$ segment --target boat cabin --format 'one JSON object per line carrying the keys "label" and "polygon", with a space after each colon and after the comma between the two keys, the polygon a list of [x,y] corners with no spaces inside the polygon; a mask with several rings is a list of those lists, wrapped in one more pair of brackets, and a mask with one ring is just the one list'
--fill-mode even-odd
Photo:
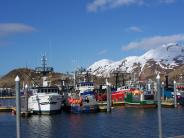
{"label": "boat cabin", "polygon": [[33,89],[33,94],[38,93],[47,93],[45,94],[52,93],[59,93],[59,89],[60,88],[56,87],[52,86],[54,87],[37,87]]}
{"label": "boat cabin", "polygon": [[82,82],[77,85],[77,88],[80,92],[89,91],[87,90],[92,91],[94,90],[94,83],[92,82]]}

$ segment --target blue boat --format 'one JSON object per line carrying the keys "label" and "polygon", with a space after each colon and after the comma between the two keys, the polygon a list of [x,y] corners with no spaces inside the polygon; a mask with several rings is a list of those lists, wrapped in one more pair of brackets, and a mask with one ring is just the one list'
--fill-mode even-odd
{"label": "blue boat", "polygon": [[68,97],[65,109],[70,112],[75,113],[86,113],[97,112],[98,110],[98,104],[95,97],[94,86],[95,85],[91,82],[82,82],[77,85],[78,86],[77,89],[79,92],[79,94],[76,94],[76,93],[72,95],[72,94]]}

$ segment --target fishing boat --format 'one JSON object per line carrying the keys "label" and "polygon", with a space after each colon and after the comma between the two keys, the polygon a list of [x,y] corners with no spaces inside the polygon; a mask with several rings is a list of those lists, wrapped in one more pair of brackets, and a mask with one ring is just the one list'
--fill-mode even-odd
{"label": "fishing boat", "polygon": [[46,114],[59,113],[61,111],[62,97],[59,92],[59,88],[55,86],[46,86],[44,87],[36,87],[32,89],[33,95],[28,98],[28,110],[32,112],[34,114]]}
{"label": "fishing boat", "polygon": [[127,86],[123,86],[116,89],[118,90],[111,93],[112,106],[122,106],[125,104],[124,97],[125,99],[125,94],[130,91],[132,91],[130,90],[132,89]]}
{"label": "fishing boat", "polygon": [[48,114],[57,113],[61,111],[61,105],[63,100],[58,87],[56,86],[52,86],[46,75],[54,70],[53,69],[52,67],[46,67],[46,58],[47,57],[43,56],[42,61],[42,67],[37,67],[36,70],[37,72],[42,74],[42,86],[38,85],[36,85],[36,87],[31,88],[32,92],[32,94],[28,99],[28,110],[32,112],[34,114]]}
{"label": "fishing boat", "polygon": [[168,100],[164,100],[161,102],[161,106],[167,108],[174,108],[174,103],[173,99],[166,99]]}
{"label": "fishing boat", "polygon": [[87,82],[83,81],[85,82],[80,82],[77,86],[76,90],[78,90],[80,95],[81,95],[85,92],[88,91],[92,91],[96,88],[94,88],[94,83],[92,82]]}
{"label": "fishing boat", "polygon": [[92,82],[82,82],[77,85],[77,89],[76,93],[70,94],[67,99],[65,107],[65,110],[69,111],[67,112],[78,113],[82,113],[97,112],[98,110],[98,104],[95,98],[94,86]]}
{"label": "fishing boat", "polygon": [[105,101],[98,101],[98,108],[100,112],[106,112],[107,110],[107,102]]}
{"label": "fishing boat", "polygon": [[157,106],[156,102],[154,100],[154,96],[153,94],[149,94],[143,93],[145,92],[137,89],[134,90],[132,90],[126,93],[125,96],[125,107],[141,108],[156,108]]}
{"label": "fishing boat", "polygon": [[[124,99],[126,91],[127,92],[131,89],[125,86],[124,86],[122,87],[117,88],[117,90],[115,89],[111,89],[112,93],[111,91],[111,105],[114,107],[120,106],[124,106],[125,102]],[[107,104],[107,92],[105,91],[101,93],[100,93],[96,96],[96,100],[97,99],[100,111],[105,111]],[[105,89],[106,91],[106,88]]]}
{"label": "fishing boat", "polygon": [[[177,104],[179,104],[183,106],[184,106],[184,83],[176,83],[176,92]],[[172,92],[172,96],[174,97],[174,92]]]}
{"label": "fishing boat", "polygon": [[98,107],[100,112],[106,112],[107,110],[107,94],[103,92],[104,93],[99,93],[96,95],[96,99],[98,104]]}

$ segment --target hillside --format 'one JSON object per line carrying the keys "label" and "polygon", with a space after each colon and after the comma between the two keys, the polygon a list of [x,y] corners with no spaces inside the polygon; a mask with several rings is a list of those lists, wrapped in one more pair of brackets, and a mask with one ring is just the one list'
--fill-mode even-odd
{"label": "hillside", "polygon": [[[40,74],[36,73],[35,70],[31,69],[23,68],[18,68],[20,69],[15,69],[11,71],[7,74],[1,77],[0,80],[0,87],[3,88],[1,87],[10,88],[14,88],[15,86],[15,81],[14,81],[16,76],[18,75],[20,78],[20,82],[22,87],[25,84],[31,85],[36,84],[40,85],[42,81],[41,78]],[[53,83],[52,84],[58,85],[56,84],[60,84],[62,79],[66,79],[66,75],[65,74],[53,72],[48,75],[49,76],[49,80]]]}

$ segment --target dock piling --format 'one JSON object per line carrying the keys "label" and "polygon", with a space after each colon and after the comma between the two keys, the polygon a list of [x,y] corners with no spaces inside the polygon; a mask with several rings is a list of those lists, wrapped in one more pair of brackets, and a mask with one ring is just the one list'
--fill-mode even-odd
{"label": "dock piling", "polygon": [[163,95],[165,95],[164,90],[165,92],[164,87],[164,83],[163,81],[161,87],[162,85],[162,99],[165,100],[165,96]]}
{"label": "dock piling", "polygon": [[20,119],[20,82],[19,84],[20,80],[19,76],[16,76],[15,80],[15,84],[16,96],[16,130],[17,138],[18,138],[22,137],[20,135],[20,124],[21,126]]}
{"label": "dock piling", "polygon": [[174,106],[176,109],[177,105],[177,101],[176,90],[176,81],[172,82],[174,83]]}
{"label": "dock piling", "polygon": [[159,138],[162,138],[162,124],[161,111],[161,100],[160,96],[161,98],[160,93],[160,87],[161,89],[160,80],[160,75],[158,74],[156,78],[157,82],[157,98],[158,112],[158,124],[159,134]]}
{"label": "dock piling", "polygon": [[26,83],[25,88],[25,104],[26,108],[25,106],[25,112],[28,113],[28,85]]}
{"label": "dock piling", "polygon": [[107,80],[106,78],[107,91],[107,112],[111,112],[111,92],[109,84],[107,81]]}
{"label": "dock piling", "polygon": [[111,107],[110,94],[111,93],[110,88],[111,87],[107,86],[107,112],[111,112]]}

